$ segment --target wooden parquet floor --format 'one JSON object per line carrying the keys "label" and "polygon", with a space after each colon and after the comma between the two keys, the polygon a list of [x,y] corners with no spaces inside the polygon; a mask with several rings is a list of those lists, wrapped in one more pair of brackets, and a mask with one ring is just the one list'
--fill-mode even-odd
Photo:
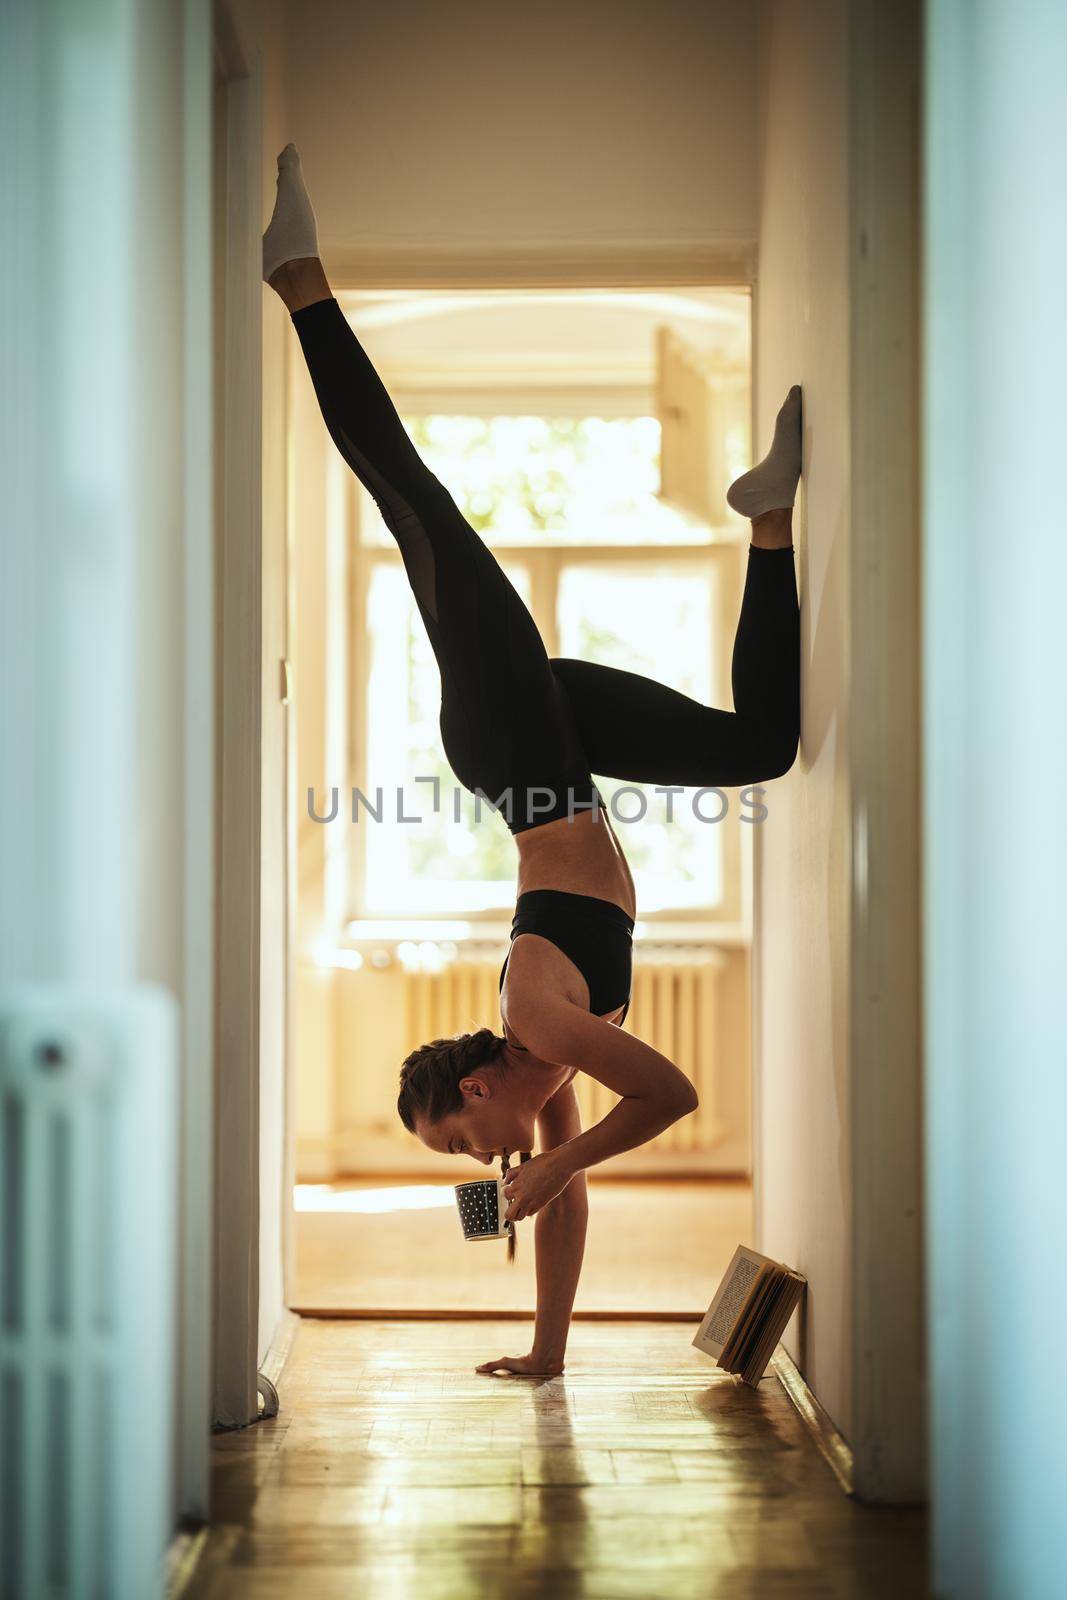
{"label": "wooden parquet floor", "polygon": [[494,1355],[525,1353],[529,1326],[515,1323],[303,1320],[280,1385],[282,1409],[277,1419],[213,1438],[213,1525],[189,1594],[193,1600],[334,1600],[408,1600],[579,1600],[774,1600],[774,1596],[906,1600],[925,1595],[923,1513],[865,1507],[843,1495],[775,1375],[754,1391],[741,1387],[688,1344],[696,1327],[680,1324],[574,1324],[564,1375],[544,1380],[478,1376],[474,1366]]}

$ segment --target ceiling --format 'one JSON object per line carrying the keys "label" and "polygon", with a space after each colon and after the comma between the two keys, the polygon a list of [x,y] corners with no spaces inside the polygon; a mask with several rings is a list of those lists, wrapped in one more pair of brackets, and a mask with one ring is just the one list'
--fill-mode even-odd
{"label": "ceiling", "polygon": [[580,385],[648,397],[655,380],[655,331],[666,324],[717,369],[747,371],[750,345],[750,296],[747,291],[700,288],[663,290],[373,291],[338,293],[338,298],[391,391]]}

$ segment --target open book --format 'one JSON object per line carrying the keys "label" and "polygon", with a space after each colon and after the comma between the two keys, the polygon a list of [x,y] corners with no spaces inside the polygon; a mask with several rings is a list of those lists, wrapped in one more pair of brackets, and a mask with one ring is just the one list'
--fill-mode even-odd
{"label": "open book", "polygon": [[758,1384],[807,1281],[800,1274],[746,1247],[738,1246],[692,1344],[715,1358],[721,1368],[740,1375],[742,1381],[754,1387]]}

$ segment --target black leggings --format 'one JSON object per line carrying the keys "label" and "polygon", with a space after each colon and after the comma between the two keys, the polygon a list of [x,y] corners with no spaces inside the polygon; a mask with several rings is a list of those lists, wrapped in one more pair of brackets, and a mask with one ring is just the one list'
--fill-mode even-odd
{"label": "black leggings", "polygon": [[495,559],[414,448],[380,379],[334,297],[292,313],[326,426],[341,454],[374,499],[398,547],[439,668],[442,688],[440,726],[445,753],[460,784],[498,805],[514,834],[599,803],[591,774],[662,785],[737,786],[778,777],[792,765],[799,741],[799,613],[792,547],[770,550],[750,546],[745,588],[732,659],[733,712],[709,708],[647,677],[578,660],[548,657],[533,618]]}

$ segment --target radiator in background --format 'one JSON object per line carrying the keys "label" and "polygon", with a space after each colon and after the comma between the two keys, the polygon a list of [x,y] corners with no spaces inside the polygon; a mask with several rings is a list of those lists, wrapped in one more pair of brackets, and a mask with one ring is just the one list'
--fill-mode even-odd
{"label": "radiator in background", "polygon": [[[717,983],[726,958],[708,946],[673,947],[643,951],[635,962],[631,1002],[624,1026],[677,1064],[697,1089],[700,1108],[642,1148],[645,1161],[670,1153],[697,1156],[710,1152],[723,1133],[718,1114]],[[484,1019],[497,1016],[500,961],[459,959],[436,970],[405,969],[403,976],[405,1053],[432,1038],[445,1037],[484,1025]],[[584,1127],[604,1116],[618,1097],[584,1073],[574,1079]],[[398,1144],[406,1137],[398,1122],[395,1131]]]}
{"label": "radiator in background", "polygon": [[155,988],[93,993],[37,986],[0,992],[0,1594],[5,1599],[151,1600],[163,1592],[163,1560],[171,1529],[176,1251],[177,1027],[173,999]]}

